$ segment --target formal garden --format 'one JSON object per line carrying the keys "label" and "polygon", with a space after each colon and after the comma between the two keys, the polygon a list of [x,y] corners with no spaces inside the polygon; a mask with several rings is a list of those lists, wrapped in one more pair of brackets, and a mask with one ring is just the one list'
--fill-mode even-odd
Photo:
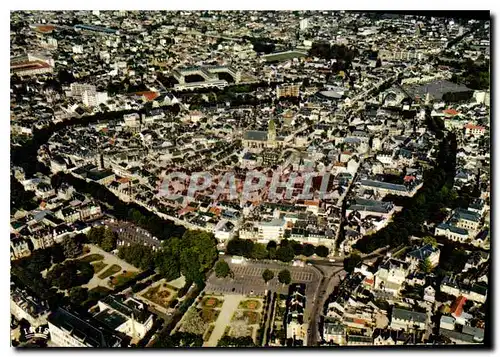
{"label": "formal garden", "polygon": [[205,296],[199,305],[200,307],[209,308],[219,308],[221,307],[223,303],[223,299],[214,297],[212,296]]}
{"label": "formal garden", "polygon": [[178,291],[179,289],[167,283],[162,280],[150,287],[143,293],[142,293],[141,297],[152,302],[157,305],[167,310],[171,305],[172,301],[177,300]]}
{"label": "formal garden", "polygon": [[123,271],[123,272],[117,275],[111,277],[108,282],[108,285],[113,287],[121,285],[133,279],[138,274],[137,272]]}
{"label": "formal garden", "polygon": [[247,300],[241,301],[238,307],[240,309],[259,310],[262,305],[260,301],[253,299],[251,299]]}

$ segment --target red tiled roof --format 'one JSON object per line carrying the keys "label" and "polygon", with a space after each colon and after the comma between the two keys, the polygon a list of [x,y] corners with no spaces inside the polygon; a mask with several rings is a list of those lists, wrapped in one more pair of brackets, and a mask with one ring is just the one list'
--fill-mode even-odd
{"label": "red tiled roof", "polygon": [[319,206],[319,202],[317,201],[309,200],[305,200],[304,203],[307,206]]}
{"label": "red tiled roof", "polygon": [[122,178],[118,179],[117,181],[121,183],[127,183],[131,180],[125,177]]}
{"label": "red tiled roof", "polygon": [[143,91],[139,92],[136,92],[130,95],[143,96],[146,101],[151,101],[158,97],[160,95],[158,92],[152,91]]}
{"label": "red tiled roof", "polygon": [[37,31],[45,33],[53,31],[55,28],[54,26],[50,25],[44,25],[42,26],[36,26],[35,28]]}
{"label": "red tiled roof", "polygon": [[462,316],[461,315],[463,311],[463,306],[465,303],[467,299],[463,296],[459,296],[453,303],[451,306],[450,311],[451,309],[450,313],[456,317]]}
{"label": "red tiled roof", "polygon": [[42,61],[36,60],[35,61],[17,62],[11,62],[11,70],[14,72],[18,72],[35,69],[46,68],[50,67],[51,66],[47,63]]}
{"label": "red tiled roof", "polygon": [[219,214],[220,216],[221,210],[222,209],[215,207],[213,207],[209,209],[209,212],[214,214],[218,216]]}
{"label": "red tiled roof", "polygon": [[448,109],[447,109],[442,112],[445,114],[454,116],[458,114],[459,114],[459,112],[452,108]]}
{"label": "red tiled roof", "polygon": [[470,124],[465,125],[465,128],[470,129],[479,129],[484,130],[484,127],[475,125],[468,123]]}

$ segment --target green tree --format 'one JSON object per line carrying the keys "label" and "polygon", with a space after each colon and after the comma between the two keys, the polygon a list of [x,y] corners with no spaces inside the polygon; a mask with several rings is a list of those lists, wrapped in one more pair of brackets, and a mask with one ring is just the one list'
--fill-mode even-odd
{"label": "green tree", "polygon": [[116,248],[117,238],[116,233],[111,230],[110,228],[106,228],[104,232],[104,235],[100,245],[102,249],[106,251],[106,252],[110,252]]}
{"label": "green tree", "polygon": [[302,254],[308,257],[313,255],[315,252],[315,247],[313,245],[309,244],[304,244]]}
{"label": "green tree", "polygon": [[266,283],[274,278],[274,274],[273,271],[269,270],[270,269],[265,269],[262,275],[263,278]]}
{"label": "green tree", "polygon": [[419,266],[420,270],[426,273],[430,273],[432,271],[433,267],[431,261],[428,259],[430,258],[427,258],[421,261]]}
{"label": "green tree", "polygon": [[66,236],[63,240],[61,244],[64,254],[65,258],[74,258],[81,254],[82,252],[82,245],[77,243],[73,237]]}
{"label": "green tree", "polygon": [[218,256],[216,245],[216,241],[213,235],[207,232],[199,230],[187,230],[184,234],[180,244],[181,253],[180,254],[180,268],[183,275],[188,279],[194,281],[197,285],[201,285],[205,279],[204,272],[212,267]]}
{"label": "green tree", "polygon": [[217,243],[213,235],[213,234],[204,231],[198,230],[188,230],[184,233],[181,244],[181,249],[188,248],[186,249],[191,249],[194,254],[192,258],[196,257],[199,261],[200,269],[203,271],[210,269],[213,265],[218,256],[217,248],[216,247]]}
{"label": "green tree", "polygon": [[251,336],[239,337],[233,337],[226,335],[224,335],[218,342],[217,346],[220,347],[254,347],[255,345]]}
{"label": "green tree", "polygon": [[232,255],[248,257],[251,257],[252,255],[254,243],[250,240],[235,238],[231,240],[228,243],[226,250],[228,254]]}
{"label": "green tree", "polygon": [[186,279],[194,282],[198,285],[201,285],[204,280],[203,270],[200,264],[200,260],[197,251],[193,248],[189,248],[181,251],[180,258],[180,265],[182,274],[184,275]]}
{"label": "green tree", "polygon": [[293,260],[295,256],[295,254],[293,248],[289,245],[285,246],[281,246],[277,249],[276,254],[276,258],[281,261],[285,262],[289,262]]}
{"label": "green tree", "polygon": [[285,269],[284,269],[279,272],[278,277],[279,282],[285,285],[287,285],[291,283],[291,274],[289,270]]}
{"label": "green tree", "polygon": [[215,265],[215,272],[216,276],[220,278],[224,278],[230,275],[231,271],[229,266],[227,262],[223,260],[219,260]]}
{"label": "green tree", "polygon": [[196,334],[185,332],[177,332],[171,335],[161,333],[155,341],[153,347],[158,348],[186,347],[201,347],[203,343],[203,336],[200,334]]}
{"label": "green tree", "polygon": [[302,255],[303,253],[303,245],[298,242],[294,241],[291,241],[291,247],[293,248],[295,256]]}
{"label": "green tree", "polygon": [[272,240],[270,241],[269,241],[266,247],[267,250],[274,249],[278,248],[277,247],[277,245],[276,241]]}
{"label": "green tree", "polygon": [[158,269],[160,274],[168,281],[176,279],[180,276],[180,265],[179,260],[181,240],[175,237],[174,237],[162,242],[162,248],[157,254],[155,258],[155,265]]}
{"label": "green tree", "polygon": [[69,298],[71,302],[72,303],[76,305],[80,305],[88,299],[88,290],[89,289],[78,286],[74,287],[72,287],[69,292]]}
{"label": "green tree", "polygon": [[134,245],[120,247],[118,253],[118,257],[139,268],[144,269],[148,269],[154,266],[155,260],[155,255],[150,247],[139,244],[132,244]]}
{"label": "green tree", "polygon": [[435,238],[431,236],[425,236],[423,239],[423,244],[425,245],[429,244],[433,247],[436,248],[438,246],[437,242]]}
{"label": "green tree", "polygon": [[66,262],[63,264],[57,264],[46,274],[46,280],[52,285],[64,290],[69,288],[86,284],[93,277],[93,268],[90,263],[77,260],[71,260]]}
{"label": "green tree", "polygon": [[253,259],[266,259],[268,256],[268,252],[265,245],[260,243],[255,243],[253,246],[251,255]]}
{"label": "green tree", "polygon": [[97,227],[92,227],[87,234],[88,239],[92,244],[100,246],[102,241],[104,237],[105,228],[104,226],[101,226]]}
{"label": "green tree", "polygon": [[329,249],[326,247],[322,245],[320,245],[316,247],[315,252],[318,256],[323,257],[327,257],[329,253]]}
{"label": "green tree", "polygon": [[350,255],[350,256],[344,259],[344,270],[349,273],[353,272],[355,267],[359,264],[358,263],[362,261],[362,258],[358,250],[353,250]]}
{"label": "green tree", "polygon": [[52,263],[55,264],[63,262],[65,259],[64,251],[61,245],[61,244],[56,243],[50,247],[52,260]]}

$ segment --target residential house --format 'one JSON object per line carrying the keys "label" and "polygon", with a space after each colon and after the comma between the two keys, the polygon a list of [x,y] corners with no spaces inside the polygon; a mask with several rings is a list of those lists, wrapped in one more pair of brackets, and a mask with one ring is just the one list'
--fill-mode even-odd
{"label": "residential house", "polygon": [[398,330],[399,329],[407,330],[405,331],[416,329],[425,330],[427,322],[427,314],[418,312],[394,307],[392,312],[390,328]]}
{"label": "residential house", "polygon": [[11,284],[10,301],[10,313],[15,316],[17,320],[25,319],[34,328],[47,323],[47,317],[50,313],[49,308],[47,303],[31,295],[26,291],[19,288]]}
{"label": "residential house", "polygon": [[286,327],[285,327],[287,339],[302,340],[302,341],[306,340],[307,328],[304,324],[304,313],[306,301],[305,290],[305,284],[293,284],[290,288],[290,292],[287,305],[286,318]]}
{"label": "residential house", "polygon": [[405,262],[396,259],[390,258],[383,262],[380,266],[376,273],[374,274],[375,282],[374,289],[379,290],[390,295],[395,297],[399,294],[406,279],[409,273],[409,264]]}
{"label": "residential house", "polygon": [[434,288],[430,285],[424,289],[424,295],[423,300],[432,303],[436,302],[435,301],[435,296],[436,292]]}
{"label": "residential house", "polygon": [[439,263],[440,251],[437,247],[433,247],[430,243],[423,246],[412,251],[407,254],[405,258],[406,262],[410,264],[410,269],[413,270],[418,268],[419,264],[427,259],[431,262],[432,267],[436,267]]}
{"label": "residential house", "polygon": [[340,320],[334,319],[336,320],[326,320],[323,325],[323,339],[328,343],[332,343],[336,345],[346,345],[346,327],[342,324]]}

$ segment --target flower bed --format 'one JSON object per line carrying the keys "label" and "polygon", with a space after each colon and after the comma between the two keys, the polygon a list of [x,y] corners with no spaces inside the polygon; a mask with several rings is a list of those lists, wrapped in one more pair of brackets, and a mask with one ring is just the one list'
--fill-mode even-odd
{"label": "flower bed", "polygon": [[238,307],[239,309],[243,309],[256,310],[260,309],[261,305],[261,302],[257,300],[245,300],[241,302],[240,303]]}

